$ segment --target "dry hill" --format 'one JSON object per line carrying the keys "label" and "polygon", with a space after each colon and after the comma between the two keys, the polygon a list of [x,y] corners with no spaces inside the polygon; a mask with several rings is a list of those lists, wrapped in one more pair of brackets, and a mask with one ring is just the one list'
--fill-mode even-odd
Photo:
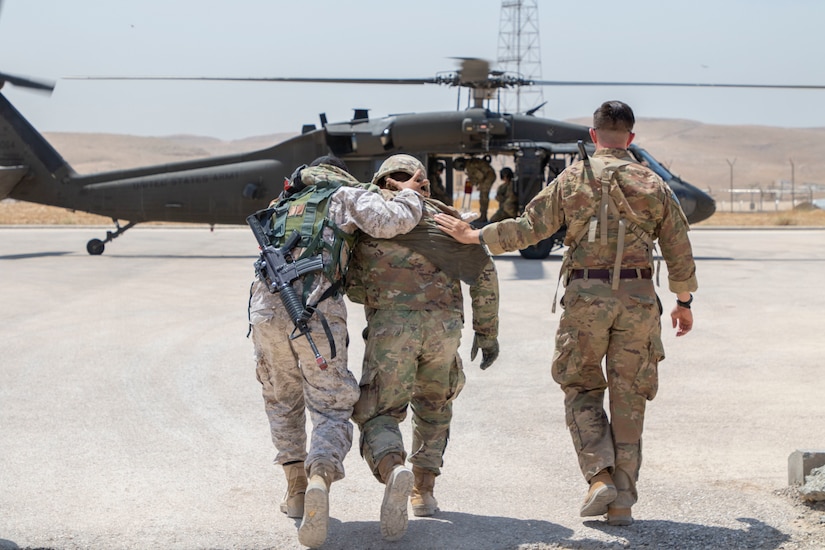
{"label": "dry hill", "polygon": [[[764,189],[777,185],[778,180],[791,180],[791,159],[794,164],[794,177],[796,185],[813,184],[825,185],[825,128],[787,128],[756,126],[726,126],[705,124],[693,121],[666,119],[640,119],[636,126],[636,143],[645,148],[674,173],[703,189],[719,192],[729,189],[731,181],[731,168],[729,163],[733,163],[733,185],[737,188],[760,187]],[[573,122],[588,124],[586,119],[578,119]]]}
{"label": "dry hill", "polygon": [[[825,185],[825,128],[796,129],[756,126],[725,126],[704,124],[692,121],[664,119],[641,119],[637,125],[637,143],[646,149],[672,171],[700,188],[720,192],[729,189],[731,181],[731,168],[729,163],[733,163],[733,183],[736,188],[760,187],[767,190],[781,180],[791,180],[791,160],[793,160],[796,185],[814,184]],[[195,136],[143,137],[106,134],[50,133],[46,136],[78,172],[85,173],[152,164],[159,164],[195,158],[228,154],[262,148],[283,140],[291,134],[277,134],[232,141]],[[573,121],[586,124],[586,119]]]}
{"label": "dry hill", "polygon": [[[791,179],[791,159],[794,165],[796,189],[802,199],[801,191],[807,185],[821,186],[824,191],[812,197],[825,198],[825,128],[793,129],[757,126],[729,126],[711,125],[685,120],[657,119],[640,119],[637,124],[637,142],[672,171],[700,188],[711,192],[718,201],[728,201],[731,182],[731,162],[734,187],[770,189],[778,186],[778,182]],[[275,134],[232,141],[196,136],[141,137],[111,134],[47,133],[46,137],[60,154],[80,173],[90,173],[146,165],[152,165],[261,149],[282,141],[292,134]],[[67,213],[61,209],[57,220],[48,217],[49,208],[4,202],[0,202],[0,223],[61,223],[109,223],[105,218],[75,214],[75,221],[67,220]],[[587,119],[578,119],[571,122],[590,124]]]}

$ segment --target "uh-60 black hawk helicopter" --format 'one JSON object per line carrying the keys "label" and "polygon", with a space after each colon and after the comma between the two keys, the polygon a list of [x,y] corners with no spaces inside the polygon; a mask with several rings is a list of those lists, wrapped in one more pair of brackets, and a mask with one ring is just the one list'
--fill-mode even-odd
{"label": "uh-60 black hawk helicopter", "polygon": [[[468,106],[465,110],[393,115],[371,120],[364,109],[357,109],[351,121],[330,124],[322,113],[320,128],[305,124],[301,134],[268,148],[247,153],[85,175],[78,174],[0,93],[0,196],[111,217],[116,230],[107,232],[105,239],[91,239],[86,248],[91,255],[103,254],[104,245],[138,223],[154,221],[244,225],[249,214],[264,207],[282,191],[284,179],[297,167],[330,152],[345,160],[354,176],[365,182],[371,179],[379,164],[390,154],[405,153],[419,157],[426,165],[434,159],[445,160],[448,192],[452,186],[452,167],[471,156],[513,156],[520,206],[524,207],[544,185],[579,155],[578,140],[589,143],[588,127],[535,117],[534,110],[526,113],[504,113],[490,109],[500,90],[528,85],[579,85],[763,87],[759,85],[533,81],[518,76],[490,70],[489,63],[478,59],[464,59],[459,70],[421,79],[324,78],[113,77],[78,77],[104,80],[171,80],[305,82],[336,84],[383,84],[402,85],[437,84],[458,87],[459,103],[463,87],[469,90]],[[643,149],[632,144],[630,150],[637,160],[650,166],[671,186],[691,224],[708,218],[715,210],[714,200],[706,193],[672,174]],[[543,258],[562,243],[563,231],[521,253],[527,258]],[[0,73],[0,82],[39,89],[52,89],[51,84]],[[803,86],[769,86],[781,88]]]}

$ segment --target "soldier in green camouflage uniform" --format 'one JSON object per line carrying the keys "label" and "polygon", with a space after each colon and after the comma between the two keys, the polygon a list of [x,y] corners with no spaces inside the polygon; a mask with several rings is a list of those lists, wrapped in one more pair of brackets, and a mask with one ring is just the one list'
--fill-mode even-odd
{"label": "soldier in green camouflage uniform", "polygon": [[488,221],[487,214],[489,206],[489,195],[496,178],[496,174],[489,161],[483,158],[474,157],[467,159],[464,170],[469,180],[479,191],[479,221],[484,222]]}
{"label": "soldier in green camouflage uniform", "polygon": [[[280,510],[290,517],[303,518],[298,534],[300,543],[310,547],[320,546],[326,538],[328,518],[328,493],[331,483],[344,477],[344,458],[352,446],[353,427],[350,419],[353,407],[359,396],[358,383],[348,368],[347,347],[346,305],[340,292],[318,302],[331,285],[326,277],[316,277],[310,289],[304,289],[306,275],[292,283],[298,296],[308,291],[307,306],[314,307],[326,319],[336,350],[334,359],[319,314],[313,314],[308,323],[319,350],[329,363],[325,371],[319,368],[306,338],[290,338],[295,327],[278,294],[271,293],[260,279],[253,283],[249,305],[249,314],[257,367],[257,377],[261,385],[273,443],[278,451],[274,463],[283,465],[288,485]],[[386,199],[372,186],[361,184],[345,171],[333,165],[339,159],[324,157],[316,161],[320,165],[307,167],[299,172],[303,185],[310,186],[322,181],[343,184],[330,198],[327,217],[344,233],[353,234],[360,231],[378,237],[388,238],[410,230],[419,222],[422,214],[423,198],[417,189],[427,181],[423,174],[403,184],[410,187]],[[313,426],[308,452],[305,410],[309,411]],[[332,228],[324,227],[323,238],[332,243]],[[326,265],[332,260],[325,249],[322,256]],[[298,258],[300,249],[292,253]]]}
{"label": "soldier in green camouflage uniform", "polygon": [[[458,216],[457,211],[438,202],[426,200],[423,220],[410,233],[391,239],[363,238],[356,246],[347,279],[349,299],[365,305],[368,322],[366,348],[361,380],[361,396],[355,407],[353,418],[361,430],[361,453],[376,478],[386,485],[381,511],[381,529],[385,540],[398,540],[407,528],[407,498],[412,491],[412,505],[415,516],[431,516],[438,510],[433,494],[435,477],[440,474],[452,416],[452,403],[463,387],[465,377],[457,354],[463,326],[462,280],[470,284],[475,338],[472,360],[479,347],[482,351],[482,369],[489,367],[498,355],[498,279],[493,262],[483,247],[462,245],[445,235],[435,226],[433,215],[442,211]],[[420,168],[420,162],[406,154],[388,158],[372,181],[381,187],[386,174],[398,179]],[[413,440],[409,458],[413,472],[404,466],[407,455],[398,425],[405,419],[408,406],[412,411]]]}
{"label": "soldier in green camouflage uniform", "polygon": [[447,205],[452,205],[453,201],[452,197],[447,192],[442,176],[444,172],[444,162],[436,160],[434,161],[430,160],[430,172],[428,176],[430,183],[431,198],[439,201]]}
{"label": "soldier in green camouflage uniform", "polygon": [[500,172],[500,177],[502,181],[497,190],[496,196],[496,200],[499,204],[498,209],[490,219],[490,223],[517,217],[519,208],[518,197],[515,191],[514,174],[511,168],[505,166]]}
{"label": "soldier in green camouflage uniform", "polygon": [[[649,169],[634,162],[626,150],[633,138],[633,110],[620,101],[605,102],[594,114],[594,126],[589,133],[598,150],[591,159],[572,164],[530,202],[521,217],[489,225],[479,231],[444,216],[436,219],[444,230],[462,242],[485,242],[493,253],[521,249],[549,236],[566,224],[566,253],[560,276],[567,286],[562,302],[564,309],[558,328],[552,374],[565,393],[566,417],[582,473],[591,486],[579,513],[583,516],[606,515],[610,525],[632,524],[631,506],[637,501],[636,484],[641,463],[641,441],[646,401],[654,398],[658,385],[657,363],[663,359],[660,318],[662,310],[651,279],[653,268],[653,243],[656,239],[667,265],[670,290],[678,296],[670,317],[679,337],[691,331],[693,320],[690,305],[697,283],[686,218],[671,190]],[[610,395],[609,420],[603,406],[605,389]]]}

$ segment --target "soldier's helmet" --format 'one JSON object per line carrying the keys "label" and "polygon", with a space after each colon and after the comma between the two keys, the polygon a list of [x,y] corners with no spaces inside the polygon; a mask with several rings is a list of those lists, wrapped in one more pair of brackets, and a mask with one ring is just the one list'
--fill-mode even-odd
{"label": "soldier's helmet", "polygon": [[396,172],[401,172],[414,176],[416,171],[420,170],[423,175],[426,176],[426,170],[421,161],[411,155],[403,154],[398,154],[389,157],[382,163],[372,180],[372,183],[380,187],[383,187],[385,177]]}

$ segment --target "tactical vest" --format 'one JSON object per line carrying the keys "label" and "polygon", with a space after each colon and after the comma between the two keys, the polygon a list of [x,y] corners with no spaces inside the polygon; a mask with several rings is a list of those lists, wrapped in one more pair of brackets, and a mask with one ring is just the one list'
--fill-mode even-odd
{"label": "tactical vest", "polygon": [[[347,268],[356,236],[345,233],[328,217],[330,198],[344,184],[339,181],[329,181],[321,180],[292,195],[281,197],[266,210],[260,217],[271,245],[275,247],[282,247],[294,230],[300,232],[300,239],[293,252],[294,261],[322,255],[324,266],[321,272],[331,284],[330,289],[325,292],[320,301],[338,293]],[[316,284],[316,273],[309,273],[303,276],[303,302],[305,306],[309,294]],[[323,238],[325,228],[329,228],[333,237],[331,243]]]}

